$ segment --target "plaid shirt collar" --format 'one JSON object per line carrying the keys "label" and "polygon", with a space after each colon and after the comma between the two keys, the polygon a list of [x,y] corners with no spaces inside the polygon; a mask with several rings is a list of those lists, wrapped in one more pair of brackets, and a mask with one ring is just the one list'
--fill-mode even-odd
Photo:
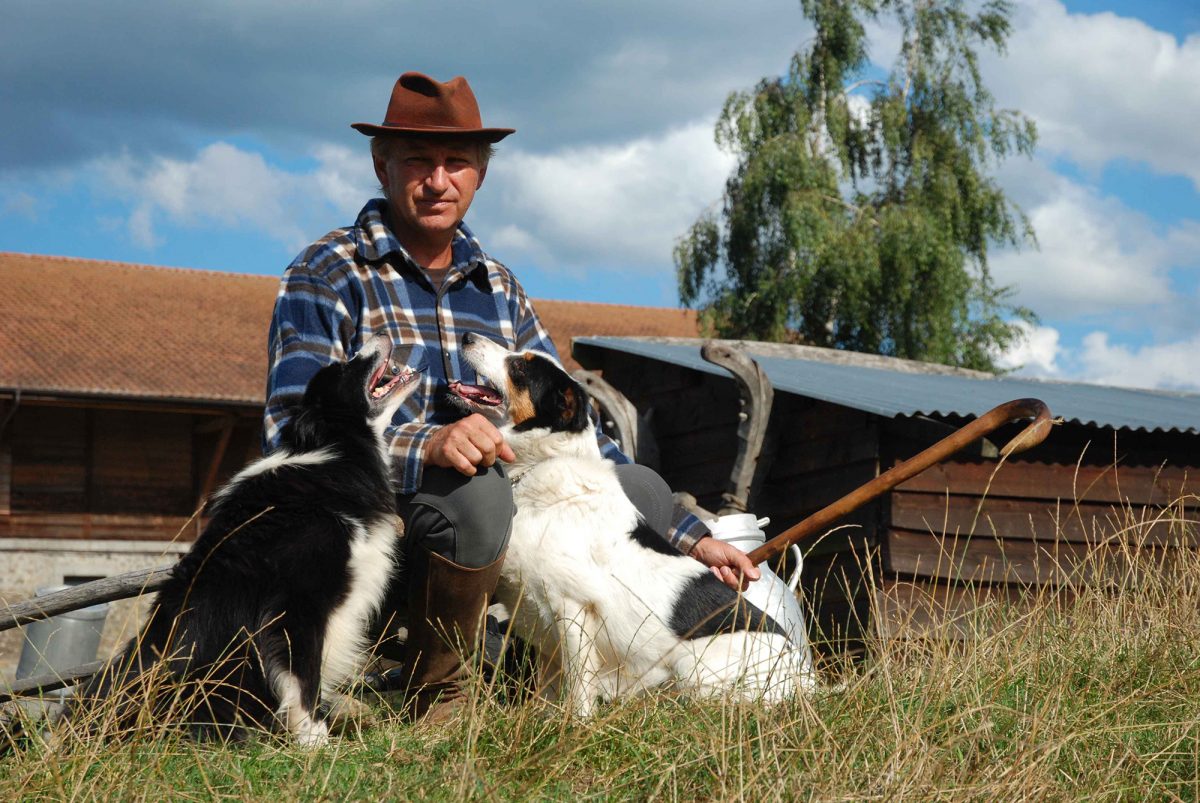
{"label": "plaid shirt collar", "polygon": [[[358,251],[368,261],[373,263],[385,260],[391,253],[399,256],[395,264],[418,265],[395,236],[386,223],[387,201],[381,197],[369,201],[360,212],[355,225],[355,233]],[[460,273],[468,275],[483,268],[486,275],[485,255],[477,239],[465,223],[460,222],[452,244],[452,264],[448,274]]]}

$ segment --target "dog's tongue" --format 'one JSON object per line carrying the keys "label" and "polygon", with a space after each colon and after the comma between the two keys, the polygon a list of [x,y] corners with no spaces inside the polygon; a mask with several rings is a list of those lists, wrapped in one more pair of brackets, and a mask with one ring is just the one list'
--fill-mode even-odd
{"label": "dog's tongue", "polygon": [[454,393],[467,400],[478,404],[490,406],[497,406],[502,403],[502,399],[496,391],[486,386],[465,384],[457,381],[452,381],[448,388]]}

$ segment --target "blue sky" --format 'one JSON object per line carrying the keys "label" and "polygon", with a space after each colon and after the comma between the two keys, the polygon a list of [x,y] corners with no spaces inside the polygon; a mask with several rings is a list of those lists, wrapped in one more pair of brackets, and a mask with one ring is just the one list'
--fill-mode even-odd
{"label": "blue sky", "polygon": [[[468,220],[491,252],[514,268],[534,297],[673,306],[677,303],[670,246],[699,213],[717,203],[732,160],[712,143],[712,126],[727,94],[785,69],[789,56],[811,35],[795,0],[742,0],[725,3],[616,0],[606,3],[404,3],[358,0],[337,3],[230,0],[93,3],[21,3],[6,11],[0,46],[0,250],[277,275],[306,242],[351,219],[375,188],[365,141],[348,123],[381,119],[392,82],[405,69],[470,77],[488,123],[519,129],[501,148]],[[1018,0],[1007,55],[983,58],[984,75],[1000,106],[1020,109],[1037,121],[1041,137],[1036,158],[1003,163],[996,175],[1036,226],[1040,249],[993,254],[992,273],[1042,318],[1025,344],[1005,359],[1033,376],[1200,391],[1200,139],[1200,3],[1159,0]],[[887,68],[895,53],[896,31],[886,23],[872,28],[873,58]]]}

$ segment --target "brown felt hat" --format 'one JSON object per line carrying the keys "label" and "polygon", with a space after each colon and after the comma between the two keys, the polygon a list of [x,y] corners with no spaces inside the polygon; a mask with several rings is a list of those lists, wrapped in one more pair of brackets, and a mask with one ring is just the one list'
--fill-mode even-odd
{"label": "brown felt hat", "polygon": [[494,143],[513,133],[516,129],[483,127],[477,101],[465,78],[458,76],[443,84],[419,72],[406,72],[398,79],[394,87],[383,123],[379,125],[368,123],[353,123],[352,128],[367,136],[410,135],[452,135],[472,138]]}

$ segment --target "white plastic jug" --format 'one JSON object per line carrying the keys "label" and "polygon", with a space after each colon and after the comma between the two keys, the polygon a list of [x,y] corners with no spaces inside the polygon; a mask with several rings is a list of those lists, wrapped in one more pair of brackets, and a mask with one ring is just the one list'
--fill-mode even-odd
{"label": "white plastic jug", "polygon": [[[747,600],[770,616],[781,626],[796,647],[804,652],[805,671],[811,671],[813,663],[808,636],[807,620],[796,594],[802,568],[802,556],[798,546],[792,545],[790,549],[795,562],[795,568],[787,582],[778,576],[765,563],[758,566],[762,575],[760,579],[751,583],[743,595]],[[766,535],[761,528],[770,523],[768,518],[758,518],[752,514],[728,514],[706,523],[713,536],[748,552],[765,543]]]}

